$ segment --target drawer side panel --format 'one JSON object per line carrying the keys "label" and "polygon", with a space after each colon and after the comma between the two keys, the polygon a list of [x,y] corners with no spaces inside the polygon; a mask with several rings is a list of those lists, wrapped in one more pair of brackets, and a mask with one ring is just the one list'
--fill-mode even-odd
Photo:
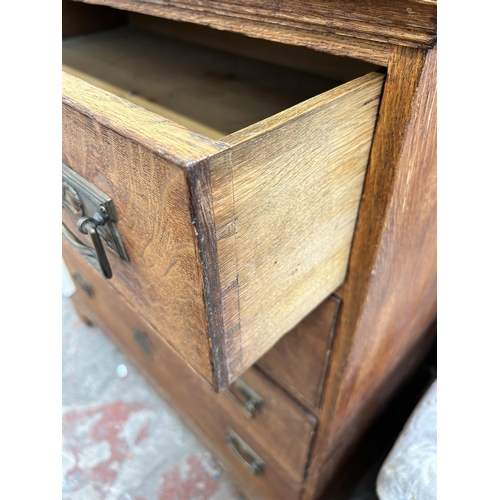
{"label": "drawer side panel", "polygon": [[384,75],[371,73],[300,104],[223,139],[232,148],[211,159],[211,179],[215,210],[214,217],[220,254],[231,251],[233,255],[228,267],[221,274],[222,306],[224,318],[232,333],[226,344],[226,356],[230,381],[256,361],[344,281],[377,114]]}

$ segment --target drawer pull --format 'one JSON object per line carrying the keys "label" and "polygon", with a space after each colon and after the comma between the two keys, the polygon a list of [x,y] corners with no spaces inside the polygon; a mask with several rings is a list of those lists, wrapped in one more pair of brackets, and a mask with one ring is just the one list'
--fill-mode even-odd
{"label": "drawer pull", "polygon": [[116,214],[112,200],[108,195],[96,187],[63,163],[62,168],[62,205],[68,215],[73,219],[81,233],[89,235],[93,244],[93,248],[86,245],[75,236],[63,222],[62,228],[63,236],[77,251],[88,259],[96,267],[101,270],[103,275],[108,279],[112,277],[112,270],[104,247],[103,239],[108,249],[125,261],[129,260],[122,243],[121,237],[115,225],[116,220]]}
{"label": "drawer pull", "polygon": [[80,254],[85,257],[96,267],[98,266],[98,263],[95,252],[93,249],[82,242],[70,231],[66,224],[62,223],[62,235],[65,240]]}
{"label": "drawer pull", "polygon": [[257,411],[260,411],[263,404],[263,399],[241,379],[236,379],[227,389],[226,394],[245,414],[249,418],[255,418]]}
{"label": "drawer pull", "polygon": [[[110,265],[106,255],[100,238],[95,225],[90,230],[85,227],[85,232],[80,229],[80,220],[79,223],[79,228],[82,233],[88,234],[86,231],[89,231],[92,240],[94,244],[94,249],[85,244],[74,235],[64,223],[62,223],[62,234],[65,240],[76,250],[83,256],[87,258],[94,266],[100,268],[104,276],[108,279],[112,277],[112,273]],[[87,222],[87,218],[83,218],[82,222]]]}
{"label": "drawer pull", "polygon": [[109,279],[112,277],[112,270],[108,259],[100,236],[97,230],[97,226],[104,226],[106,223],[106,219],[100,214],[96,213],[93,217],[83,217],[78,220],[78,229],[83,234],[88,234],[91,238],[98,263],[104,276]]}
{"label": "drawer pull", "polygon": [[263,472],[265,464],[262,460],[231,428],[228,428],[225,442],[229,449],[236,457],[253,475],[257,475]]}

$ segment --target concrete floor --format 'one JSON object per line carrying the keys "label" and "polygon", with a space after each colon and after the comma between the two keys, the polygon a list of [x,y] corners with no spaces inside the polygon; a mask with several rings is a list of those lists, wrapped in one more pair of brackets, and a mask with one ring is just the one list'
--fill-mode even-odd
{"label": "concrete floor", "polygon": [[99,329],[85,325],[75,313],[69,297],[72,292],[73,286],[63,267],[62,363],[63,367],[62,391],[63,395],[62,407],[63,441],[62,500],[221,500],[242,499],[238,491],[221,470],[211,455],[181,422],[170,407],[163,401]]}

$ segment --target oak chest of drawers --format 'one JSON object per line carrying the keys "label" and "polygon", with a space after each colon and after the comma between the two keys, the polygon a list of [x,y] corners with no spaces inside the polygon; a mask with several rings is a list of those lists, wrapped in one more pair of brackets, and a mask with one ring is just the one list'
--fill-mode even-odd
{"label": "oak chest of drawers", "polygon": [[432,339],[425,333],[435,317],[435,3],[427,1],[362,2],[347,10],[340,2],[272,3],[137,1],[63,2],[63,256],[78,288],[73,301],[81,315],[102,327],[142,370],[243,487],[249,498],[317,498],[377,412],[417,363]]}

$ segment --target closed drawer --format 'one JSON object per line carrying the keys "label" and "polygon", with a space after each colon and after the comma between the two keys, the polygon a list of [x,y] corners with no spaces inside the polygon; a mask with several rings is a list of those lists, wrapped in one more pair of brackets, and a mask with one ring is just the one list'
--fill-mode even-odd
{"label": "closed drawer", "polygon": [[258,361],[257,366],[273,379],[313,412],[319,408],[322,392],[323,383],[331,350],[337,316],[340,305],[340,300],[332,295],[305,318],[291,331],[281,338],[273,348]]}
{"label": "closed drawer", "polygon": [[[75,74],[63,73],[63,163],[112,199],[126,260],[108,251],[112,272],[111,285],[146,318],[183,359],[219,391],[233,381],[329,295],[344,280],[383,81],[382,74],[371,73],[339,86],[333,81],[165,37],[131,26],[66,39],[62,44],[65,69]],[[79,234],[76,217],[64,209],[63,222],[86,246],[91,244],[87,235]]]}
{"label": "closed drawer", "polygon": [[[267,449],[271,451],[273,455],[296,480],[302,480],[312,437],[315,429],[316,419],[295,403],[282,391],[252,367],[222,393],[217,395],[212,392],[211,397],[220,412],[224,413],[229,426],[238,432],[251,435]],[[165,377],[169,380],[176,376],[181,384],[184,376],[173,371],[170,361],[172,350],[153,328],[130,308],[109,285],[101,280],[97,272],[64,244],[63,256],[81,297],[78,303],[85,303],[90,316],[99,324],[104,323],[104,329],[119,337],[119,341],[126,343],[133,356],[144,364],[151,376],[161,384]],[[205,386],[201,379],[197,384]]]}
{"label": "closed drawer", "polygon": [[117,293],[108,283],[102,281],[96,271],[64,245],[63,256],[76,285],[77,290],[73,298],[77,310],[108,333],[111,337],[142,370],[156,386],[163,389],[171,403],[183,414],[205,442],[216,448],[216,453],[223,458],[267,498],[298,498],[315,423],[314,419],[292,401],[262,375],[252,368],[243,375],[242,380],[260,399],[253,418],[249,418],[247,410],[242,407],[240,402],[249,403],[232,388],[236,396],[229,396],[227,391],[215,395],[209,385],[195,374],[146,321],[141,318]]}
{"label": "closed drawer", "polygon": [[[280,389],[275,386],[256,370],[252,367],[231,385],[235,386],[226,389],[226,397],[219,401],[221,408],[227,413],[230,427],[247,435],[252,436],[252,440],[260,442],[296,480],[301,481],[304,477],[308,454],[315,427],[316,420],[313,416],[307,413],[286,396]],[[241,385],[245,388],[249,388],[262,398],[262,403],[252,419],[246,417],[243,409],[239,408],[233,396],[227,397],[227,393],[233,392],[238,393],[245,392]]]}

